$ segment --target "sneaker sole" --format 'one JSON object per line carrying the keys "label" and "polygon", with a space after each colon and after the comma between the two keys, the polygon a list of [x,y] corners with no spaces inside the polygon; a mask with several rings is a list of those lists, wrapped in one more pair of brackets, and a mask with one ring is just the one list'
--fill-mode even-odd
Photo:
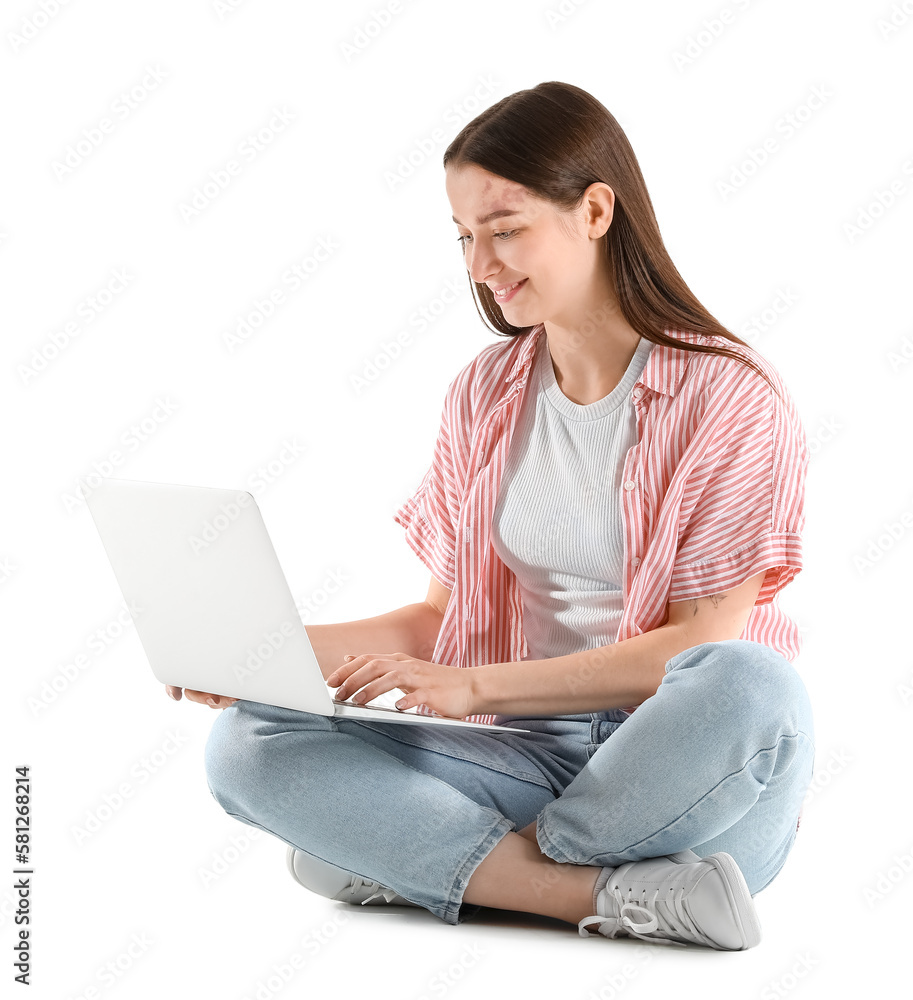
{"label": "sneaker sole", "polygon": [[286,861],[288,870],[296,882],[306,888],[297,875],[294,865],[294,859],[296,850],[293,846],[288,846],[286,854]]}
{"label": "sneaker sole", "polygon": [[[295,869],[294,862],[296,851],[296,847],[288,846],[286,853],[286,863],[289,872],[297,884],[312,892],[316,891],[299,878]],[[372,903],[367,905],[406,906],[421,908],[420,905],[398,896],[398,899],[390,902]],[[324,896],[337,902],[343,902],[349,905],[362,905],[345,899],[340,900],[336,897]],[[318,896],[324,894],[317,892]]]}
{"label": "sneaker sole", "polygon": [[755,946],[761,941],[761,931],[760,922],[755,909],[743,874],[734,859],[729,854],[720,852],[701,859],[713,864],[722,874],[727,894],[743,940],[742,951]]}

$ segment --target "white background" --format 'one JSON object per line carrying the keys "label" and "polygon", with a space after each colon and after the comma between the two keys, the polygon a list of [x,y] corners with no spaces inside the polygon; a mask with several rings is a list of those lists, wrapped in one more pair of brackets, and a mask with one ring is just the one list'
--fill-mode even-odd
{"label": "white background", "polygon": [[[901,639],[909,612],[908,562],[913,511],[909,454],[913,343],[911,308],[913,2],[823,2],[484,3],[322,4],[248,0],[220,9],[208,0],[17,2],[5,3],[0,26],[3,158],[0,260],[5,325],[2,385],[4,468],[0,600],[5,671],[2,871],[13,871],[13,766],[31,764],[34,811],[33,993],[40,998],[201,996],[370,995],[392,977],[396,996],[563,996],[827,997],[883,990],[905,961],[913,880],[908,768],[913,692],[913,658]],[[362,619],[424,598],[429,576],[391,518],[429,465],[445,389],[460,368],[497,337],[482,325],[469,295],[439,161],[447,143],[472,116],[506,95],[551,79],[587,88],[620,120],[637,153],[672,260],[709,311],[777,365],[797,403],[812,442],[804,570],[780,600],[804,631],[799,667],[817,710],[818,768],[795,848],[779,878],[756,899],[765,934],[760,947],[738,954],[581,938],[569,924],[495,911],[453,928],[423,910],[348,908],[302,889],[286,874],[283,843],[230,819],[209,795],[201,758],[213,711],[169,700],[149,670],[133,626],[122,627],[120,594],[78,486],[106,463],[117,477],[250,489],[259,468],[272,469],[254,490],[297,599],[320,603],[308,622]],[[272,290],[285,288],[284,302],[233,351],[223,340]],[[0,879],[2,977],[12,983],[12,874]],[[188,219],[180,208],[233,158],[243,169]],[[281,278],[324,240],[337,248],[295,292]],[[277,124],[276,108],[292,117],[251,160],[240,154],[245,137]],[[306,964],[285,984],[278,972],[299,951]],[[97,313],[87,303],[111,282],[117,294]],[[353,380],[377,359],[383,366],[361,391]],[[453,305],[438,308],[448,281],[464,290]],[[117,810],[102,808],[123,782],[130,792]],[[347,580],[328,600],[323,587],[333,572]],[[392,361],[390,345],[405,331],[411,339]],[[202,875],[218,862],[228,870],[207,884]],[[422,308],[435,316],[422,330],[412,322]],[[109,962],[119,969],[113,983],[97,974]],[[106,819],[81,837],[91,815]]]}

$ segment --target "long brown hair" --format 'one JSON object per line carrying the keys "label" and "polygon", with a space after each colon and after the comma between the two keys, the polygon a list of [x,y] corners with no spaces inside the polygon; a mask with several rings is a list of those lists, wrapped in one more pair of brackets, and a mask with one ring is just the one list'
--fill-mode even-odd
{"label": "long brown hair", "polygon": [[[752,359],[724,346],[693,343],[667,335],[666,330],[718,336],[746,348],[751,346],[720,324],[693,294],[674,265],[663,242],[648,191],[632,147],[618,122],[603,104],[587,92],[571,84],[551,80],[508,95],[472,119],[449,144],[443,156],[444,168],[470,163],[523,186],[537,196],[553,203],[559,211],[570,211],[579,206],[584,190],[596,180],[608,184],[615,193],[613,220],[604,238],[606,257],[621,312],[633,329],[646,340],[681,350],[729,356],[751,368],[777,389]],[[529,332],[534,327],[516,327],[506,321],[488,286],[469,277],[477,310],[499,336],[517,336]]]}

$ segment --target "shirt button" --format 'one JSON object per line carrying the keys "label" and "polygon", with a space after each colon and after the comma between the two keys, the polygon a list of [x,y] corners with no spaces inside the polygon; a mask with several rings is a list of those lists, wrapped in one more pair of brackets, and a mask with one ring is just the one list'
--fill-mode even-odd
{"label": "shirt button", "polygon": [[636,484],[633,480],[629,480],[624,482],[623,487],[627,492],[634,489]]}
{"label": "shirt button", "polygon": [[641,559],[638,557],[633,557],[631,560],[631,565],[636,568],[637,567],[641,564]]}
{"label": "shirt button", "polygon": [[633,395],[634,399],[640,399],[643,394],[643,389],[638,387],[633,390]]}

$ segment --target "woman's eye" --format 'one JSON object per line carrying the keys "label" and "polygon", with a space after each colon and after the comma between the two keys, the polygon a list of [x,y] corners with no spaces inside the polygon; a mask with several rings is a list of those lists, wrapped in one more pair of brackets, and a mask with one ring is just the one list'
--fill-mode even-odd
{"label": "woman's eye", "polygon": [[[497,237],[503,237],[510,238],[518,231],[514,230],[512,231],[503,231],[492,234]],[[457,241],[461,244],[461,248],[465,249],[465,241],[471,239],[471,235],[457,237]]]}

